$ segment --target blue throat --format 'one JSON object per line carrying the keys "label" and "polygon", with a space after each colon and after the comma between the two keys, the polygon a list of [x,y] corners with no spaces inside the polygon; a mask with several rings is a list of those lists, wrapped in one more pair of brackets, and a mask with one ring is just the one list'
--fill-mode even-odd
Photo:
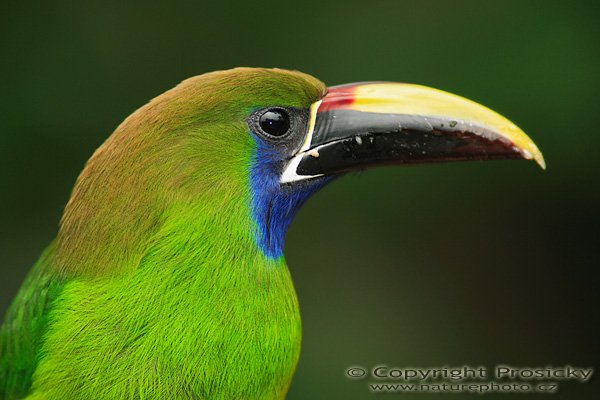
{"label": "blue throat", "polygon": [[256,243],[258,247],[268,258],[277,259],[283,255],[284,238],[288,228],[298,210],[310,196],[330,181],[330,178],[322,178],[304,181],[294,184],[281,185],[279,181],[283,166],[282,159],[285,157],[280,150],[260,139],[255,138],[256,145],[250,169],[250,184],[252,196],[251,211],[257,227],[255,234]]}

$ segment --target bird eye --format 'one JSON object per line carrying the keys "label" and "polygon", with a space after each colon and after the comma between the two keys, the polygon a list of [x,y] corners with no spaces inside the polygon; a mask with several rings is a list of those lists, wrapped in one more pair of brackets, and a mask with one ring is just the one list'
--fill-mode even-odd
{"label": "bird eye", "polygon": [[281,109],[269,109],[260,116],[258,121],[261,129],[267,134],[275,137],[279,137],[285,135],[289,131],[290,127],[290,116],[285,110]]}

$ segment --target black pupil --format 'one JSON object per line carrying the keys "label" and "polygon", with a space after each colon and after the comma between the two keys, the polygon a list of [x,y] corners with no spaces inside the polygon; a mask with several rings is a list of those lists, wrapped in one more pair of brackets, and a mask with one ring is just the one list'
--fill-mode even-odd
{"label": "black pupil", "polygon": [[262,114],[259,120],[260,126],[264,132],[270,135],[275,136],[281,136],[287,133],[290,127],[290,122],[289,115],[285,111],[281,110],[269,110]]}

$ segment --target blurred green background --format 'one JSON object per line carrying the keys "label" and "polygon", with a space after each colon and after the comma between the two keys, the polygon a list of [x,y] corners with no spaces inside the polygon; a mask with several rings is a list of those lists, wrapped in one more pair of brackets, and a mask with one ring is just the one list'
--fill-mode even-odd
{"label": "blurred green background", "polygon": [[[596,124],[600,111],[600,12],[594,1],[364,1],[342,0],[314,2],[248,1],[222,2],[37,2],[2,1],[0,8],[0,310],[3,314],[31,265],[56,233],[58,222],[73,183],[86,160],[128,113],[189,76],[236,66],[275,66],[309,72],[330,85],[364,80],[384,80],[420,83],[457,93],[483,103],[507,116],[527,131],[543,151],[549,166],[544,173],[532,163],[505,161],[379,169],[344,177],[313,197],[299,214],[287,235],[286,253],[300,299],[304,325],[303,353],[288,399],[367,399],[371,398],[440,399],[440,395],[371,394],[365,380],[348,380],[343,373],[348,366],[441,366],[509,364],[519,366],[573,365],[598,368],[598,278],[600,233],[600,136]],[[600,398],[598,378],[584,384],[564,382],[553,399]]]}

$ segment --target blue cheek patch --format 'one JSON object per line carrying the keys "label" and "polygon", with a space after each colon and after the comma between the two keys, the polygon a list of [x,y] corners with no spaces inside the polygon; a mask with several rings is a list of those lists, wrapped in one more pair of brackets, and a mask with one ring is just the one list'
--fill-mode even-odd
{"label": "blue cheek patch", "polygon": [[274,146],[253,135],[256,144],[251,164],[249,177],[251,192],[251,212],[256,225],[255,237],[258,248],[269,258],[276,259],[283,255],[284,238],[288,228],[297,211],[312,194],[329,182],[330,178],[322,178],[300,182],[296,184],[280,185],[280,177],[283,170],[285,155]]}

